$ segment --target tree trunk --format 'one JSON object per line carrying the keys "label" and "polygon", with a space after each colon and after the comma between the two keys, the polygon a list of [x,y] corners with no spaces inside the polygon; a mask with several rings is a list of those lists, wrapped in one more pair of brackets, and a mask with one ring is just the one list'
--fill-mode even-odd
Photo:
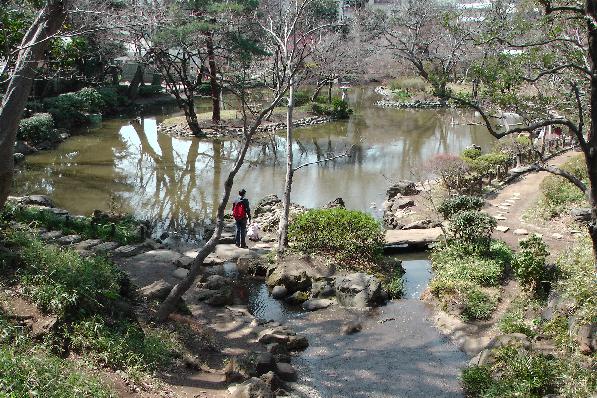
{"label": "tree trunk", "polygon": [[332,102],[332,96],[333,80],[330,80],[328,83],[328,104],[331,104]]}
{"label": "tree trunk", "polygon": [[3,207],[9,193],[12,183],[14,164],[14,145],[20,120],[35,77],[35,68],[44,58],[45,53],[51,41],[47,39],[55,34],[61,27],[66,17],[66,10],[70,1],[64,0],[49,0],[41,10],[23,38],[15,67],[11,77],[0,107],[0,208]]}
{"label": "tree trunk", "polygon": [[209,32],[207,35],[207,39],[206,43],[208,58],[211,91],[212,103],[212,122],[215,124],[219,124],[221,121],[221,114],[220,110],[221,106],[220,99],[220,89],[219,85],[217,81],[217,72],[215,58],[215,54],[213,42],[213,33]]}
{"label": "tree trunk", "polygon": [[139,90],[140,85],[142,85],[144,77],[144,72],[142,64],[138,62],[136,71],[134,76],[129,86],[127,93],[128,98],[132,101],[136,100],[138,96]]}
{"label": "tree trunk", "polygon": [[288,230],[290,206],[290,201],[293,176],[294,172],[293,167],[293,153],[292,149],[293,143],[293,120],[294,98],[294,83],[291,79],[289,86],[289,91],[287,113],[287,123],[286,148],[287,168],[284,189],[284,194],[282,200],[283,209],[280,217],[278,243],[278,252],[283,253],[288,245]]}
{"label": "tree trunk", "polygon": [[191,130],[194,136],[199,137],[204,137],[205,135],[202,130],[199,124],[197,115],[196,114],[194,106],[194,100],[189,99],[185,101],[183,108],[184,113],[187,124]]}
{"label": "tree trunk", "polygon": [[585,153],[585,158],[588,171],[589,185],[589,199],[591,206],[591,218],[588,229],[592,242],[595,265],[597,269],[597,30],[594,26],[593,22],[597,16],[597,5],[595,0],[586,0],[586,11],[590,19],[587,23],[588,29],[588,48],[591,68],[590,93],[590,129],[587,144],[589,153]]}
{"label": "tree trunk", "polygon": [[316,100],[324,86],[328,83],[326,82],[328,81],[324,80],[317,85],[316,89],[311,97],[311,102],[316,102]]}

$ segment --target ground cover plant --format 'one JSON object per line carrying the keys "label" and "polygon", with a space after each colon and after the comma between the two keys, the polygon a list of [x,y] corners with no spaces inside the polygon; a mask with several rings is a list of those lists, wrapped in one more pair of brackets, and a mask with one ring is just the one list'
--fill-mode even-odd
{"label": "ground cover plant", "polygon": [[17,290],[22,297],[35,304],[43,313],[57,317],[57,323],[45,340],[50,351],[64,354],[75,352],[93,360],[97,366],[125,370],[135,377],[141,377],[149,372],[167,367],[179,356],[180,348],[172,334],[167,331],[141,324],[133,311],[135,300],[134,290],[125,274],[106,258],[95,256],[84,258],[73,250],[49,245],[37,239],[26,229],[3,228],[3,234],[0,238],[1,245],[6,249],[0,257],[0,267],[4,276],[0,282],[7,287]]}
{"label": "ground cover plant", "polygon": [[434,274],[429,286],[431,293],[438,299],[445,310],[455,311],[466,320],[486,319],[491,316],[498,302],[500,286],[511,266],[513,254],[506,244],[500,241],[492,240],[491,236],[497,220],[480,210],[484,203],[482,199],[474,196],[455,196],[447,199],[438,206],[438,210],[449,223],[446,240],[438,245],[431,253],[432,266]]}
{"label": "ground cover plant", "polygon": [[98,238],[104,240],[111,240],[123,244],[135,243],[143,240],[143,228],[141,224],[130,216],[120,217],[114,220],[106,219],[96,219],[89,217],[78,216],[76,217],[57,215],[48,210],[32,207],[11,205],[10,203],[5,206],[4,213],[4,217],[33,226],[42,227],[53,230],[59,230],[66,234],[77,234],[87,239],[92,238]]}

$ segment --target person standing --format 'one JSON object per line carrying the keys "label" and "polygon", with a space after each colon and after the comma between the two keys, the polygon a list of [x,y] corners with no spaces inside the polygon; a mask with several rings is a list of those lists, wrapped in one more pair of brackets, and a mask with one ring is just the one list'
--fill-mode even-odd
{"label": "person standing", "polygon": [[251,216],[250,205],[248,200],[245,196],[247,191],[243,189],[239,191],[239,196],[233,203],[232,210],[236,225],[236,239],[235,237],[236,247],[247,248],[246,241],[247,223],[251,221]]}

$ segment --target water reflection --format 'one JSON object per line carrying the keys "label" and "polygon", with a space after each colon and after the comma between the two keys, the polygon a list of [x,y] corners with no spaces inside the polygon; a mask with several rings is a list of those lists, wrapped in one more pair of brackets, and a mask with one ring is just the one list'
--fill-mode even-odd
{"label": "water reflection", "polygon": [[[110,120],[82,135],[72,137],[57,149],[28,157],[16,176],[15,189],[18,193],[40,193],[52,195],[58,205],[80,214],[89,214],[95,208],[107,210],[111,206],[155,222],[157,232],[168,230],[180,231],[185,235],[195,235],[203,219],[213,217],[222,191],[225,178],[239,147],[239,142],[227,140],[180,139],[157,133],[155,129],[161,118],[149,117],[138,123],[123,119]],[[356,112],[349,122],[338,122],[301,129],[297,133],[297,140],[293,148],[297,164],[323,159],[329,153],[340,153],[353,146],[352,156],[317,166],[307,167],[296,173],[292,200],[308,207],[319,206],[339,196],[343,198],[349,207],[373,212],[370,204],[381,204],[389,178],[420,178],[421,165],[435,154],[445,152],[458,152],[472,143],[487,147],[494,141],[484,128],[462,124],[471,116],[459,110],[428,110],[414,111],[375,108],[372,104],[378,98],[370,88],[352,90],[350,101]],[[235,190],[245,187],[253,201],[270,193],[281,193],[285,169],[284,150],[285,144],[283,136],[279,135],[264,139],[252,147],[247,156],[248,161],[237,177]]]}

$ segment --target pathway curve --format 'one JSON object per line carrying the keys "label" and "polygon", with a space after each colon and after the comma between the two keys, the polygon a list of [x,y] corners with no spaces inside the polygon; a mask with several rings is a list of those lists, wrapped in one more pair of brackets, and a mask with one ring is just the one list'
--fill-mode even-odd
{"label": "pathway curve", "polygon": [[[493,197],[488,200],[486,206],[486,211],[498,219],[498,227],[493,237],[503,240],[514,248],[518,248],[518,240],[532,233],[540,234],[548,245],[553,249],[560,250],[574,241],[575,237],[568,231],[560,229],[555,230],[553,225],[540,226],[522,219],[525,212],[535,205],[541,194],[540,189],[541,182],[551,173],[545,172],[536,172],[526,174],[517,181],[504,187]],[[558,156],[548,163],[553,166],[559,166],[578,154],[571,151]]]}

